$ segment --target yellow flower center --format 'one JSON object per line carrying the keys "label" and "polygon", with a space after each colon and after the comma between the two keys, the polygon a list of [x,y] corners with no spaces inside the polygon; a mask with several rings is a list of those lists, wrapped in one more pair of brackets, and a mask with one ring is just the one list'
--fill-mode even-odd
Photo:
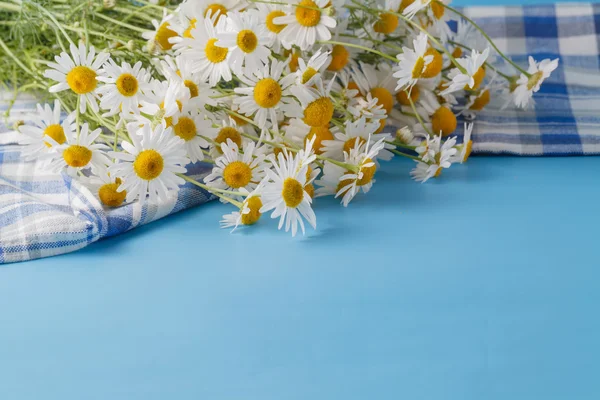
{"label": "yellow flower center", "polygon": [[280,32],[284,29],[286,25],[284,24],[276,24],[272,21],[276,18],[280,17],[285,16],[284,12],[280,10],[274,10],[269,13],[266,18],[266,25],[268,30],[276,34]]}
{"label": "yellow flower center", "polygon": [[105,205],[111,207],[117,207],[121,205],[125,199],[127,192],[125,191],[118,192],[117,190],[121,183],[121,179],[117,178],[114,183],[105,184],[99,188],[98,193],[101,202]]}
{"label": "yellow flower center", "polygon": [[402,105],[406,106],[410,106],[409,95],[408,93],[410,92],[410,98],[413,102],[413,103],[417,101],[419,99],[420,95],[420,91],[419,87],[416,85],[409,90],[407,90],[401,91],[396,94],[396,98],[398,102]]}
{"label": "yellow flower center", "polygon": [[164,166],[164,158],[155,150],[152,149],[148,150],[144,150],[138,154],[133,164],[134,172],[142,179],[150,181],[158,177],[162,173]]}
{"label": "yellow flower center", "polygon": [[227,14],[227,8],[221,4],[215,3],[208,5],[204,13],[205,18],[209,15],[214,17],[217,13],[218,11],[219,18],[222,16],[226,16]]}
{"label": "yellow flower center", "polygon": [[243,30],[238,33],[237,38],[237,45],[243,52],[248,53],[252,53],[256,48],[258,43],[258,39],[255,33],[251,30]]}
{"label": "yellow flower center", "polygon": [[542,78],[543,76],[543,72],[541,71],[537,71],[539,72],[534,73],[528,80],[527,86],[528,90],[532,90],[538,83]]}
{"label": "yellow flower center", "polygon": [[[379,122],[379,126],[375,132],[373,133],[377,134],[382,132],[386,125],[386,119],[380,119]],[[367,121],[370,122],[372,121]]]}
{"label": "yellow flower center", "polygon": [[180,117],[177,124],[174,127],[174,133],[185,141],[189,141],[195,138],[197,134],[196,124],[195,124],[194,120],[188,117]]}
{"label": "yellow flower center", "polygon": [[404,9],[411,5],[416,0],[402,0],[402,1],[399,8],[398,12],[401,13],[405,10]]}
{"label": "yellow flower center", "polygon": [[90,161],[92,157],[92,151],[86,147],[78,145],[72,145],[63,151],[63,157],[65,161],[69,166],[77,168],[83,167],[87,165]]}
{"label": "yellow flower center", "polygon": [[465,144],[466,148],[462,161],[463,163],[467,161],[471,154],[472,150],[473,141],[471,140],[470,140]]}
{"label": "yellow flower center", "polygon": [[388,115],[391,111],[394,103],[393,95],[386,89],[381,87],[374,87],[370,92],[372,96],[378,99],[378,105],[381,105],[385,110]]}
{"label": "yellow flower center", "polygon": [[377,22],[375,23],[373,28],[375,32],[383,34],[390,34],[394,32],[398,25],[399,21],[398,17],[396,15],[389,13],[381,13]]}
{"label": "yellow flower center", "polygon": [[414,79],[418,79],[422,77],[424,70],[425,65],[425,61],[423,57],[419,57],[415,63],[414,68],[413,66],[412,77]]}
{"label": "yellow flower center", "polygon": [[261,198],[256,196],[251,196],[253,197],[248,198],[245,202],[250,211],[250,212],[246,214],[242,214],[241,220],[242,224],[247,225],[251,225],[255,223],[259,220],[261,216],[260,209],[262,207],[262,203]]}
{"label": "yellow flower center", "polygon": [[[66,142],[66,137],[62,126],[58,124],[53,124],[48,126],[47,126],[45,130],[44,131],[44,135],[48,136],[58,143],[58,144],[62,144]],[[47,147],[51,147],[51,144],[47,142],[44,142]]]}
{"label": "yellow flower center", "polygon": [[[360,170],[361,174],[362,172],[362,176],[361,178],[357,180],[357,184],[361,186],[365,185],[372,181],[376,171],[376,166],[371,158],[367,158],[362,162]],[[364,165],[369,163],[373,163],[373,165],[369,166]]]}
{"label": "yellow flower center", "polygon": [[170,26],[168,22],[164,22],[164,23],[160,25],[159,29],[157,31],[155,38],[156,41],[160,46],[163,50],[170,50],[173,46],[173,44],[169,42],[169,39],[177,36],[176,32],[170,29]]}
{"label": "yellow flower center", "polygon": [[433,132],[436,136],[441,132],[443,136],[447,136],[456,130],[457,125],[457,121],[456,117],[452,111],[446,107],[442,106],[433,114],[431,120]]}
{"label": "yellow flower center", "polygon": [[283,54],[287,57],[291,55],[290,61],[289,64],[290,70],[292,73],[296,72],[299,66],[299,62],[298,61],[300,54],[296,51],[286,50]]}
{"label": "yellow flower center", "polygon": [[228,49],[223,47],[216,46],[215,43],[218,39],[214,38],[209,39],[205,48],[206,58],[212,63],[218,63],[223,62],[226,58],[228,53]]}
{"label": "yellow flower center", "polygon": [[[366,143],[365,139],[361,137],[356,137],[348,140],[344,143],[343,150],[344,152],[349,154],[351,149],[355,148]],[[357,143],[358,141],[358,145],[357,147]]]}
{"label": "yellow flower center", "polygon": [[271,108],[277,105],[281,99],[282,95],[282,91],[281,87],[278,82],[271,78],[265,78],[258,81],[254,89],[254,99],[259,106],[263,108]]}
{"label": "yellow flower center", "polygon": [[96,76],[97,76],[96,72],[90,68],[86,66],[75,66],[66,76],[66,80],[68,84],[72,91],[80,95],[92,92],[96,88],[97,84]]}
{"label": "yellow flower center", "polygon": [[474,86],[470,87],[466,84],[464,88],[466,90],[477,90],[483,81],[484,78],[486,74],[484,67],[482,66],[477,70],[473,76],[474,82]]}
{"label": "yellow flower center", "polygon": [[222,143],[226,143],[228,139],[232,140],[238,147],[241,147],[242,142],[242,138],[239,132],[235,128],[229,127],[223,127],[219,132],[216,138],[215,137],[215,141],[218,145],[217,148],[220,153],[222,153],[220,146]]}
{"label": "yellow flower center", "polygon": [[188,28],[183,32],[183,37],[188,38],[193,38],[191,31],[196,27],[197,19],[195,18],[191,18],[193,19],[190,19]]}
{"label": "yellow flower center", "polygon": [[489,90],[485,90],[478,96],[470,107],[471,110],[479,111],[489,104],[490,100],[490,92]]}
{"label": "yellow flower center", "polygon": [[283,181],[282,197],[286,205],[291,208],[296,208],[302,202],[304,195],[304,189],[300,182],[294,178],[288,177]]}
{"label": "yellow flower center", "polygon": [[304,189],[308,195],[312,198],[314,198],[315,188],[313,184],[311,183],[312,184],[305,185]]}
{"label": "yellow flower center", "polygon": [[318,71],[311,67],[308,67],[304,72],[302,75],[302,84],[306,84],[310,79],[318,73]]}
{"label": "yellow flower center", "polygon": [[323,151],[321,149],[323,140],[334,140],[333,135],[327,126],[320,127],[311,127],[309,134],[305,137],[304,142],[306,145],[306,142],[315,138],[313,145],[313,149],[315,153],[320,155]]}
{"label": "yellow flower center", "polygon": [[344,46],[340,45],[334,45],[332,49],[331,55],[332,59],[327,69],[330,71],[336,72],[341,70],[348,64],[350,54],[348,51]]}
{"label": "yellow flower center", "polygon": [[134,75],[127,73],[123,73],[117,78],[116,82],[116,86],[118,90],[123,96],[128,97],[134,96],[138,90],[138,81]]}
{"label": "yellow flower center", "polygon": [[188,89],[190,93],[190,97],[193,98],[198,96],[199,94],[199,89],[198,87],[193,81],[189,80],[184,80],[184,84]]}
{"label": "yellow flower center", "polygon": [[422,74],[423,78],[432,78],[436,76],[441,72],[443,65],[443,57],[435,48],[431,48],[426,51],[425,56],[429,55],[433,56],[433,60],[426,66]]}
{"label": "yellow flower center", "polygon": [[332,101],[327,97],[322,97],[309,103],[304,112],[304,116],[303,121],[308,125],[312,127],[328,126],[333,116],[334,111],[334,107]]}
{"label": "yellow flower center", "polygon": [[318,8],[317,4],[312,0],[302,0],[296,8],[296,12],[295,14],[297,22],[301,25],[307,27],[313,27],[319,24],[321,17],[321,11],[314,8]]}
{"label": "yellow flower center", "polygon": [[430,5],[432,11],[435,18],[439,20],[440,19],[444,16],[445,10],[445,9],[442,3],[436,0],[434,0]]}
{"label": "yellow flower center", "polygon": [[454,58],[458,58],[462,57],[463,52],[461,48],[459,47],[457,47],[453,50],[452,55]]}
{"label": "yellow flower center", "polygon": [[252,171],[250,167],[245,163],[241,161],[235,161],[230,163],[224,168],[223,173],[223,178],[226,184],[232,188],[238,189],[236,188],[244,187],[249,184],[252,178]]}
{"label": "yellow flower center", "polygon": [[443,170],[443,168],[442,167],[438,167],[438,168],[435,173],[434,176],[436,178],[438,178],[441,174]]}

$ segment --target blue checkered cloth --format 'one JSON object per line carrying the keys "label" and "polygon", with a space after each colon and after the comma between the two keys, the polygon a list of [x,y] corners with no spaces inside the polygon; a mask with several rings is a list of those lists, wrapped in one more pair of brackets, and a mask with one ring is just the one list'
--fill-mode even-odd
{"label": "blue checkered cloth", "polygon": [[[470,7],[462,10],[483,26],[503,52],[511,56],[520,65],[527,66],[527,56],[532,54],[536,60],[560,58],[559,67],[536,95],[537,108],[533,111],[505,110],[492,105],[477,117],[473,134],[474,152],[525,155],[600,155],[600,4],[565,4],[557,5],[514,7]],[[20,261],[55,255],[80,249],[97,240],[121,233],[179,211],[206,202],[212,198],[207,193],[189,184],[185,185],[177,196],[164,203],[140,206],[138,202],[113,209],[104,209],[93,194],[79,183],[67,176],[50,174],[21,159],[17,133],[8,131],[10,124],[35,108],[35,98],[21,98],[16,102],[7,126],[0,127],[0,156],[0,263]],[[200,163],[191,166],[189,174],[198,179],[202,178],[211,167]],[[6,107],[10,94],[0,94],[0,111]]]}

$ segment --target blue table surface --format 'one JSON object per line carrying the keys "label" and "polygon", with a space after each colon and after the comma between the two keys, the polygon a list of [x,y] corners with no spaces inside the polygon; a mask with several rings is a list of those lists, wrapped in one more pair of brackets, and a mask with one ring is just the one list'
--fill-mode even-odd
{"label": "blue table surface", "polygon": [[346,210],[329,198],[317,202],[319,229],[297,239],[275,229],[275,222],[264,217],[259,226],[232,234],[217,227],[219,218],[228,208],[214,201],[65,256],[0,266],[0,400],[241,399],[247,400],[326,399],[545,399],[599,399],[600,325],[596,308],[600,301],[599,240],[600,158],[547,158],[473,157],[466,166],[457,166],[435,181],[423,185],[411,182],[407,173],[412,163],[403,159],[384,165],[369,196],[359,196]]}

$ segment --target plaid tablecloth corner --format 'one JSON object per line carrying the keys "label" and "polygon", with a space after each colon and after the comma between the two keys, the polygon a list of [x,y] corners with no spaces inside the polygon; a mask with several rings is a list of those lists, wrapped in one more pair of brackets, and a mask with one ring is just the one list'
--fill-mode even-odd
{"label": "plaid tablecloth corner", "polygon": [[[539,60],[546,58],[560,58],[559,67],[536,96],[537,108],[532,111],[504,110],[493,104],[477,117],[473,135],[475,153],[487,153],[548,156],[559,155],[600,155],[600,4],[570,4],[555,5],[490,7],[468,7],[461,11],[483,26],[502,51],[509,55],[520,65],[526,66],[528,54]],[[67,176],[49,174],[20,159],[15,133],[8,132],[13,121],[25,118],[26,113],[35,108],[35,98],[20,98],[15,104],[8,123],[4,127],[0,121],[0,263],[20,261],[60,254],[76,250],[102,238],[118,234],[176,212],[208,201],[211,197],[205,192],[187,183],[178,196],[165,203],[141,206],[136,203],[109,210],[103,208],[89,190]],[[190,174],[199,178],[208,172],[209,166],[197,163],[190,170]],[[6,109],[10,93],[0,93],[0,112]]]}

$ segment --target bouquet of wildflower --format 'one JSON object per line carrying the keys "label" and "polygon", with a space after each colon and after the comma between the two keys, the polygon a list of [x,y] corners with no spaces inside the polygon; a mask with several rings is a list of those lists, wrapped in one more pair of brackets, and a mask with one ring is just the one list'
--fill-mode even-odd
{"label": "bouquet of wildflower", "polygon": [[[174,195],[186,181],[205,189],[236,209],[223,217],[222,226],[253,225],[266,212],[279,219],[279,227],[296,234],[299,226],[304,233],[305,223],[317,227],[313,204],[318,196],[335,196],[346,207],[358,193],[370,191],[381,163],[397,156],[411,158],[416,164],[410,175],[421,183],[438,176],[453,164],[466,162],[471,152],[472,119],[493,100],[524,109],[533,105],[532,95],[557,66],[557,60],[530,61],[526,70],[504,55],[479,26],[443,0],[289,0],[285,2],[265,0],[187,0],[178,5],[149,3],[144,1],[81,1],[57,0],[42,2],[15,0],[0,4],[7,23],[1,27],[13,35],[35,19],[44,23],[21,36],[38,44],[36,53],[1,41],[7,67],[25,71],[26,81],[16,83],[17,87],[47,91],[55,97],[53,105],[40,105],[31,125],[19,125],[28,156],[37,159],[41,166],[73,175],[90,187],[106,207],[117,207],[127,202],[160,201]],[[201,182],[185,175],[188,163],[212,163],[212,171]],[[459,120],[465,120],[462,142],[454,136]],[[454,18],[454,31],[447,23]]]}

